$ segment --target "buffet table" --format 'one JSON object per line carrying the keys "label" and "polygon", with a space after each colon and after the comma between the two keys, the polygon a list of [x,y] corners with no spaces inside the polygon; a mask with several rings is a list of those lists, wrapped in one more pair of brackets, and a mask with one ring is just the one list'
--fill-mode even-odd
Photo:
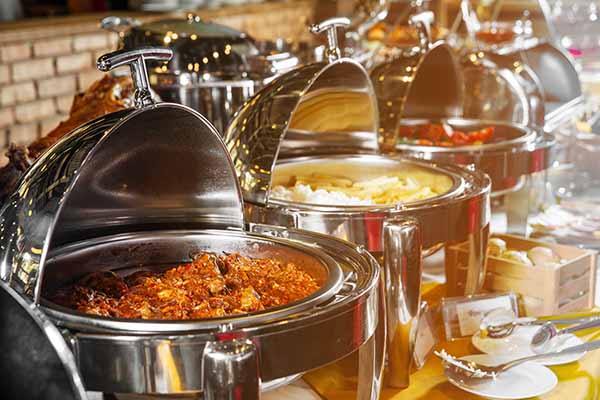
{"label": "buffet table", "polygon": [[[550,325],[514,319],[519,315],[542,316],[581,312],[597,316],[579,329],[600,326],[600,302],[594,300],[597,264],[600,217],[571,203],[567,236],[550,216],[534,223],[535,213],[549,214],[547,203],[564,208],[586,188],[600,187],[600,178],[588,179],[597,168],[582,157],[583,142],[578,127],[590,121],[575,64],[565,49],[543,37],[530,37],[520,19],[510,31],[479,25],[469,4],[461,12],[469,33],[441,41],[432,32],[433,12],[412,8],[408,26],[386,20],[389,2],[360,0],[351,18],[330,18],[305,27],[318,16],[314,0],[287,1],[165,16],[119,15],[103,18],[99,29],[97,16],[0,27],[0,126],[9,163],[0,169],[0,355],[5,398],[124,400],[199,398],[218,400],[448,399],[497,398],[594,399],[600,396],[600,351],[582,352],[600,346],[600,330],[558,332]],[[488,363],[519,359],[496,368],[453,358],[476,354],[489,351]],[[554,367],[522,362],[536,350],[535,360]],[[128,65],[131,77],[114,69]],[[585,199],[596,206],[598,195]]]}
{"label": "buffet table", "polygon": [[[450,384],[443,373],[442,365],[439,359],[432,355],[422,369],[412,374],[410,387],[404,390],[384,388],[381,398],[385,400],[416,399],[440,400],[445,399],[459,400],[468,399],[480,399],[481,397],[467,393]],[[558,366],[549,367],[557,375],[559,382],[556,388],[548,394],[541,398],[545,399],[567,399],[573,400],[594,399],[599,394],[598,380],[600,376],[600,352],[590,352],[577,362]],[[328,400],[339,400],[353,398],[356,382],[351,372],[354,366],[353,360],[347,359],[335,364],[307,374],[304,379],[324,398]],[[459,357],[464,355],[478,353],[470,343],[470,339],[463,339],[451,342],[442,341],[436,348],[445,349],[450,353]],[[424,299],[434,306],[444,295],[444,285],[429,284],[425,289]],[[587,331],[580,335],[586,341],[600,338],[600,332]],[[308,393],[306,399],[312,399]]]}

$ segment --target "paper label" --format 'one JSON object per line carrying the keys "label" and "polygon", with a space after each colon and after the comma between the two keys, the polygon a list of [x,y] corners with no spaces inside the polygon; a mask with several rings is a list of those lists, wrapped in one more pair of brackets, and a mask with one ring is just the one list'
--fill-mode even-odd
{"label": "paper label", "polygon": [[479,329],[482,317],[487,312],[499,308],[505,309],[514,313],[513,304],[509,296],[504,296],[502,297],[478,300],[457,304],[456,308],[457,312],[459,328],[461,336],[470,336],[477,332]]}
{"label": "paper label", "polygon": [[422,315],[420,319],[416,336],[414,355],[414,360],[418,369],[422,368],[426,361],[428,356],[437,342],[435,336],[432,326],[430,324],[430,319],[428,316],[429,310]]}

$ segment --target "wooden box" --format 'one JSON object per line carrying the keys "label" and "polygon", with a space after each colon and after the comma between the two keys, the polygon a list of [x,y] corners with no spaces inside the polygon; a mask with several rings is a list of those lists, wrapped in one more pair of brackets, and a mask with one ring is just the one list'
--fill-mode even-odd
{"label": "wooden box", "polygon": [[[514,261],[488,256],[484,289],[488,291],[505,292],[511,291],[520,295],[526,315],[531,316],[553,315],[589,309],[594,306],[595,294],[596,266],[596,252],[569,246],[543,242],[510,235],[492,235],[505,241],[508,249],[526,251],[537,246],[548,247],[567,262],[557,267],[531,266],[524,265]],[[459,271],[466,268],[468,257],[468,246],[466,242],[449,247],[446,252],[446,269],[453,269]]]}

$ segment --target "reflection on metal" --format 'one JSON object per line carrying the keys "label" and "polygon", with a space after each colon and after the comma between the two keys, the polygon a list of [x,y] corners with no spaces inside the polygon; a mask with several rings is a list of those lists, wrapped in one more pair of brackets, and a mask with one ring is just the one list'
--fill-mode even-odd
{"label": "reflection on metal", "polygon": [[[354,131],[375,132],[378,126],[376,117],[377,109],[372,92],[372,87],[368,76],[362,67],[353,61],[344,59],[329,63],[317,63],[308,65],[285,74],[276,79],[246,102],[232,121],[225,135],[225,140],[239,177],[245,200],[265,205],[270,188],[272,171],[278,157],[288,157],[298,152],[315,154],[346,150],[353,145],[347,140]],[[308,137],[301,147],[286,146],[287,135],[294,139],[293,131],[304,131]],[[334,141],[323,140],[324,132],[348,133],[347,138],[343,135]]]}
{"label": "reflection on metal", "polygon": [[388,346],[388,354],[389,384],[394,387],[404,388],[408,386],[415,342],[416,325],[419,317],[420,294],[422,267],[422,244],[418,220],[407,218],[402,219],[394,218],[385,221],[383,226],[384,272],[386,291]]}
{"label": "reflection on metal", "polygon": [[434,19],[434,15],[432,11],[425,11],[413,15],[409,17],[409,21],[410,25],[415,26],[419,35],[419,46],[420,50],[424,53],[428,51],[431,46],[432,40],[431,26],[432,26]]}
{"label": "reflection on metal", "polygon": [[[74,130],[49,150],[27,171],[15,193],[10,197],[0,215],[2,267],[0,275],[18,291],[33,297],[35,304],[40,302],[42,276],[47,255],[54,247],[89,238],[126,231],[134,226],[170,226],[175,223],[195,228],[220,227],[241,229],[243,225],[241,194],[230,161],[214,128],[200,115],[186,107],[170,104],[151,105],[136,110],[130,109],[98,118]],[[136,63],[148,54],[163,57],[168,54],[159,50],[143,49],[135,52],[111,54],[99,59],[108,67]],[[133,83],[145,82],[142,78]],[[145,87],[135,87],[143,92]]]}
{"label": "reflection on metal", "polygon": [[124,65],[128,65],[130,68],[131,75],[135,89],[134,96],[135,107],[138,108],[153,104],[146,66],[146,60],[153,60],[168,61],[173,57],[173,52],[169,49],[146,47],[144,48],[139,48],[133,51],[125,51],[123,50],[107,54],[100,57],[97,62],[97,66],[100,71],[107,72]]}
{"label": "reflection on metal", "polygon": [[205,348],[203,358],[203,389],[207,392],[203,399],[210,400],[229,400],[233,399],[256,400],[260,399],[260,378],[257,348],[251,340],[232,340],[230,341],[209,343]]}
{"label": "reflection on metal", "polygon": [[[134,393],[166,395],[203,392],[207,398],[223,398],[228,390],[244,389],[244,398],[257,395],[260,381],[272,386],[292,376],[330,363],[356,351],[372,337],[381,337],[382,300],[379,295],[380,269],[373,257],[357,246],[325,235],[272,226],[252,225],[253,233],[244,232],[241,195],[232,163],[218,133],[206,119],[185,106],[163,103],[110,114],[79,127],[53,146],[32,166],[0,214],[2,277],[23,301],[21,308],[48,316],[62,330],[76,356],[77,368],[87,390],[114,393]],[[112,270],[119,272],[184,263],[196,251],[239,252],[247,256],[275,258],[284,262],[295,261],[321,284],[320,289],[303,300],[265,311],[203,320],[164,321],[124,320],[86,314],[50,303],[46,295],[89,272]],[[367,399],[377,399],[383,361],[383,347],[380,343],[362,355],[373,372],[360,383]],[[220,361],[232,348],[247,355],[247,366]],[[57,371],[27,360],[27,367],[35,366],[39,376],[49,376]],[[236,382],[223,386],[218,383],[225,368]],[[336,341],[317,341],[327,331]],[[5,331],[23,337],[10,323]],[[60,352],[66,357],[71,354],[64,345]],[[135,61],[132,53],[121,56]],[[259,360],[260,368],[251,368]]]}
{"label": "reflection on metal", "polygon": [[0,343],[0,350],[2,354],[0,358],[0,370],[3,374],[2,391],[4,397],[14,399],[80,400],[86,400],[87,396],[77,369],[75,358],[59,331],[39,309],[33,308],[16,292],[4,282],[0,281],[0,325],[3,331],[3,339]]}
{"label": "reflection on metal", "polygon": [[185,18],[161,19],[143,24],[134,19],[115,17],[106,17],[102,22],[103,28],[119,33],[119,47],[128,50],[134,50],[144,46],[165,46],[173,51],[173,58],[168,62],[149,62],[150,84],[162,100],[187,105],[203,114],[222,133],[233,115],[242,103],[273,77],[298,65],[298,58],[274,44],[256,41],[244,33],[231,28],[201,19],[198,15],[191,13]]}
{"label": "reflection on metal", "polygon": [[543,126],[544,120],[544,107],[543,92],[538,79],[529,66],[517,60],[501,55],[476,51],[467,53],[461,58],[461,66],[464,77],[464,117],[474,119],[501,121],[527,126],[535,129]]}
{"label": "reflection on metal", "polygon": [[491,143],[479,145],[454,147],[426,146],[407,144],[396,144],[397,150],[403,154],[437,162],[441,162],[468,166],[472,165],[488,175],[492,182],[492,194],[504,191],[516,190],[522,176],[529,175],[549,168],[552,161],[551,151],[555,141],[552,135],[543,133],[520,125],[498,121],[457,118],[450,119],[407,119],[401,120],[398,127],[415,126],[433,123],[438,124],[445,124],[459,131],[472,131],[491,126],[495,126],[494,139]]}
{"label": "reflection on metal", "polygon": [[337,35],[337,27],[348,27],[350,23],[350,20],[346,18],[332,18],[317,24],[311,25],[310,31],[315,34],[326,33],[327,41],[327,46],[325,50],[325,55],[329,62],[333,62],[341,58],[341,53]]}
{"label": "reflection on metal", "polygon": [[383,151],[393,151],[397,138],[397,126],[400,118],[446,118],[462,116],[463,98],[462,75],[452,49],[441,41],[432,46],[424,53],[419,52],[401,55],[374,68],[370,73],[378,103],[380,124],[379,133],[379,142]]}
{"label": "reflection on metal", "polygon": [[[389,256],[389,276],[392,294],[386,292],[386,298],[402,291],[407,297],[396,298],[388,312],[399,315],[399,310],[419,304],[419,285],[415,277],[420,277],[420,261],[413,257],[421,254],[419,250],[406,264],[397,260],[397,246],[387,251],[383,237],[384,225],[400,219],[412,218],[419,223],[426,249],[446,242],[463,241],[472,236],[483,248],[487,245],[490,181],[484,174],[449,165],[415,161],[406,158],[368,154],[377,151],[378,113],[369,77],[359,65],[346,59],[340,59],[329,64],[311,64],[281,76],[251,98],[235,117],[224,137],[240,179],[248,218],[254,222],[299,228],[331,235],[358,244],[374,254]],[[271,186],[289,181],[290,177],[300,171],[304,174],[327,171],[351,177],[372,177],[414,169],[424,169],[444,176],[451,181],[449,192],[428,200],[386,205],[362,206],[320,206],[281,201],[269,197]],[[459,113],[462,102],[457,74],[447,74],[447,67],[455,62],[448,46],[438,44],[424,54],[415,54],[411,63],[401,59],[387,67],[396,74],[383,75],[381,80],[374,79],[374,85],[403,102],[408,95],[411,100],[426,89],[426,97],[410,103],[410,112],[419,113],[418,103],[426,110],[436,109],[432,105],[446,101],[450,105],[441,107],[443,115]],[[408,357],[398,358],[391,371],[396,385],[404,385],[408,378],[407,372],[412,353],[409,340],[394,341]],[[480,289],[481,276],[485,275],[482,257],[469,266],[469,284],[459,289],[472,294]],[[446,97],[427,78],[437,75],[449,78],[452,93]],[[412,319],[402,317],[402,323],[390,326],[388,321],[388,338],[410,329]],[[410,282],[398,275],[400,269],[413,271]],[[415,243],[403,236],[401,246],[407,249]],[[391,107],[379,97],[379,107]],[[418,68],[422,68],[422,77],[414,78]],[[388,78],[399,82],[382,82]]]}

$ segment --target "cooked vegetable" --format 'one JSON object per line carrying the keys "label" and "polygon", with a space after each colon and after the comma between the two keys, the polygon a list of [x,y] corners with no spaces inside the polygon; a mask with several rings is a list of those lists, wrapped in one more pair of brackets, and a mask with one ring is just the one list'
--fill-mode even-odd
{"label": "cooked vegetable", "polygon": [[80,279],[76,284],[60,289],[50,300],[60,305],[87,313],[108,317],[136,319],[179,320],[219,317],[262,310],[286,304],[304,298],[316,291],[319,287],[318,283],[308,274],[291,263],[284,264],[273,259],[253,259],[237,254],[216,256],[210,253],[201,253],[190,263],[180,265],[162,272],[140,271],[123,278],[111,272],[97,272]]}
{"label": "cooked vegetable", "polygon": [[465,132],[454,129],[448,125],[434,124],[426,124],[414,126],[402,126],[399,130],[399,143],[414,144],[429,146],[437,146],[448,147],[463,146],[480,145],[489,142],[494,135],[495,127],[491,126],[476,130]]}

